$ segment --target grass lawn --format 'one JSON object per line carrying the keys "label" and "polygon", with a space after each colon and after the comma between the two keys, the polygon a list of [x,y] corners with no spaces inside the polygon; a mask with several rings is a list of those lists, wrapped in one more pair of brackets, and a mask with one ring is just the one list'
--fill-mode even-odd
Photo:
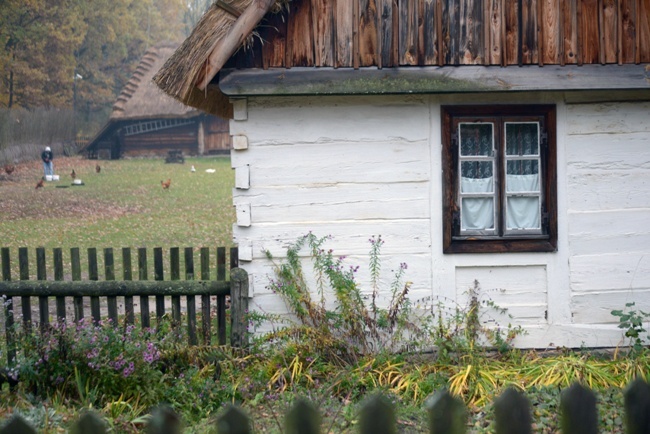
{"label": "grass lawn", "polygon": [[[75,157],[54,159],[55,173],[61,177],[59,182],[46,182],[43,188],[35,189],[36,184],[43,174],[41,162],[22,163],[11,175],[0,173],[0,247],[10,247],[12,258],[17,258],[18,247],[29,247],[31,261],[34,255],[32,249],[45,246],[47,256],[51,255],[52,248],[62,247],[66,259],[70,248],[79,247],[83,253],[87,247],[103,248],[142,247],[162,247],[165,252],[171,247],[232,247],[232,225],[235,219],[235,213],[232,203],[232,189],[234,185],[234,174],[228,157],[186,158],[185,164],[165,164],[163,159],[132,159],[109,161],[94,161]],[[72,169],[85,185],[72,187]],[[163,189],[160,182],[172,179],[169,189]],[[95,164],[101,165],[100,173],[96,173]],[[215,169],[214,173],[207,173],[206,169]],[[196,172],[191,172],[192,165],[196,168]]]}

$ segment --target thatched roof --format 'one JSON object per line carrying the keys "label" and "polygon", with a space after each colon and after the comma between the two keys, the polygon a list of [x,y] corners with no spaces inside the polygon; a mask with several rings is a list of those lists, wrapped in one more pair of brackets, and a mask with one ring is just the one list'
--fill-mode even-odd
{"label": "thatched roof", "polygon": [[154,75],[171,55],[179,44],[165,42],[147,50],[131,78],[124,87],[113,106],[113,110],[110,116],[111,120],[117,120],[138,119],[156,117],[156,118],[185,117],[195,116],[199,114],[197,110],[189,106],[183,104],[161,91],[152,80]]}
{"label": "thatched roof", "polygon": [[[277,8],[289,0],[229,0],[226,4],[225,0],[216,0],[215,2],[196,25],[191,34],[174,53],[155,76],[153,80],[163,91],[185,104],[210,113],[228,117],[232,110],[229,98],[222,94],[217,86],[207,86],[202,92],[197,86],[197,81],[204,77],[211,62],[211,56],[217,54],[222,58],[228,58],[240,48],[240,43],[233,46],[223,43],[229,39],[238,40],[249,38],[253,30],[239,33],[236,23],[240,24],[251,7],[264,13],[254,14],[254,20],[248,24],[254,27],[259,23],[268,9],[266,5]],[[217,73],[220,66],[211,70],[212,76]]]}

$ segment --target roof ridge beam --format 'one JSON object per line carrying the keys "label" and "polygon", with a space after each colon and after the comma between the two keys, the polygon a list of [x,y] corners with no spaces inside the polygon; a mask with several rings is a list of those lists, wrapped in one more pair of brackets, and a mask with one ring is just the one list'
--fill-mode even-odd
{"label": "roof ridge beam", "polygon": [[210,53],[199,73],[195,81],[196,87],[203,91],[218,72],[252,32],[269,10],[275,2],[275,0],[254,0],[234,23],[228,32],[223,38],[216,42],[209,52]]}

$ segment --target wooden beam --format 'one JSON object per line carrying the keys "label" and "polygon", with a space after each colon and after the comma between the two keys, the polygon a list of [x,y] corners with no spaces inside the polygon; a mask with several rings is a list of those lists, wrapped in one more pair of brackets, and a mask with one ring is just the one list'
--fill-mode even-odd
{"label": "wooden beam", "polygon": [[0,282],[0,293],[9,297],[22,296],[125,296],[141,295],[145,296],[198,295],[228,295],[230,291],[230,282],[222,281],[97,281],[31,281]]}
{"label": "wooden beam", "polygon": [[222,0],[217,0],[215,3],[217,7],[218,7],[224,10],[232,15],[237,18],[241,16],[241,12],[237,9],[231,5]]}
{"label": "wooden beam", "polygon": [[233,97],[260,95],[311,95],[448,93],[532,91],[615,90],[636,89],[650,97],[650,66],[642,65],[621,65],[547,66],[541,68],[536,65],[508,68],[494,66],[432,67],[379,68],[344,69],[299,67],[279,70],[223,70],[220,76],[219,87],[224,94]]}
{"label": "wooden beam", "polygon": [[201,70],[195,82],[197,88],[203,91],[218,72],[251,33],[266,14],[274,3],[274,0],[254,0],[239,17],[225,36],[215,44],[211,50],[205,65]]}

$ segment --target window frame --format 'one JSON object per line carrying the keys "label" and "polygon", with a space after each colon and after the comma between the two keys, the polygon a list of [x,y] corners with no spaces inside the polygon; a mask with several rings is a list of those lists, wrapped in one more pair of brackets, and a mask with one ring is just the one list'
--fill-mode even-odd
{"label": "window frame", "polygon": [[[442,138],[443,238],[443,253],[557,252],[557,166],[556,143],[556,105],[442,105],[441,110]],[[477,232],[461,235],[460,220],[459,162],[461,158],[458,149],[458,126],[462,123],[480,123],[495,122],[493,126],[493,145],[495,149],[495,202],[495,234]],[[539,160],[541,221],[541,234],[525,230],[507,231],[504,211],[507,194],[505,184],[505,167],[508,160],[505,150],[505,135],[506,123],[532,122],[540,122]]]}

